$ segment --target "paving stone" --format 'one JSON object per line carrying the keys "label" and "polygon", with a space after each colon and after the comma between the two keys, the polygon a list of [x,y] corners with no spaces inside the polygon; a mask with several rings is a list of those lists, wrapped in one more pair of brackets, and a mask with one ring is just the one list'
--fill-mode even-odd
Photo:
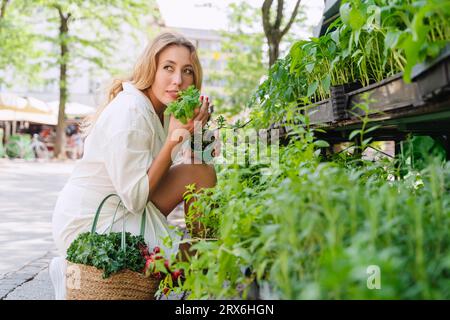
{"label": "paving stone", "polygon": [[27,282],[16,288],[6,296],[5,300],[55,300],[52,283],[49,276],[48,269],[45,269],[38,273],[35,278]]}

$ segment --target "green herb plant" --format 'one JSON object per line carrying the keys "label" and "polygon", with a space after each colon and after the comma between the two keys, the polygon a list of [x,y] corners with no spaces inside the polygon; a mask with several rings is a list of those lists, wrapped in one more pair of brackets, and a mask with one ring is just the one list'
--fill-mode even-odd
{"label": "green herb plant", "polygon": [[286,113],[291,111],[303,98],[307,98],[313,103],[330,97],[330,86],[359,82],[363,87],[401,73],[405,82],[410,82],[412,68],[416,65],[434,58],[450,43],[450,5],[449,1],[431,0],[397,0],[393,1],[381,0],[349,0],[341,2],[340,17],[330,25],[325,35],[307,40],[302,40],[293,44],[288,55],[275,63],[269,71],[268,78],[256,91],[249,104],[253,109],[254,124],[260,127],[267,127],[268,124],[280,121]]}
{"label": "green herb plant", "polygon": [[180,91],[178,99],[170,103],[167,107],[165,113],[168,114],[172,114],[178,120],[184,124],[186,124],[189,119],[193,118],[195,109],[200,106],[200,92],[195,86],[191,85],[186,90]]}
{"label": "green herb plant", "polygon": [[126,269],[137,272],[142,272],[145,265],[145,259],[139,248],[146,245],[143,237],[131,235],[128,231],[126,234],[126,250],[121,250],[121,233],[116,233],[102,234],[86,232],[80,234],[71,244],[67,251],[67,260],[71,262],[95,267],[104,271],[103,278],[106,278],[119,271]]}

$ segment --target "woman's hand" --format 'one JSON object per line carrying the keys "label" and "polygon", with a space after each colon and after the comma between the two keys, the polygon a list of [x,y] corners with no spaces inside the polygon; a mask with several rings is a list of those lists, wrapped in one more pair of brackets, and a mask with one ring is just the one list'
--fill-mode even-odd
{"label": "woman's hand", "polygon": [[201,96],[200,100],[202,104],[199,108],[195,109],[193,118],[188,120],[186,124],[183,124],[172,115],[171,114],[168,132],[168,141],[176,141],[180,142],[185,141],[186,138],[194,133],[195,126],[200,126],[200,129],[206,124],[210,117],[210,102],[208,97]]}

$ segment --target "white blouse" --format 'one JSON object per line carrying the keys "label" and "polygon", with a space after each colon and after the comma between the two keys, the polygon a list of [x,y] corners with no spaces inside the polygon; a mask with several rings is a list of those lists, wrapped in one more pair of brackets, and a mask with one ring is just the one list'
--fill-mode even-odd
{"label": "white blouse", "polygon": [[[152,202],[147,202],[149,187],[147,171],[153,160],[160,151],[167,137],[169,116],[164,115],[164,128],[148,98],[131,84],[126,82],[123,86],[123,90],[114,98],[101,114],[85,141],[83,158],[78,160],[68,181],[58,196],[53,215],[53,237],[61,255],[65,255],[70,244],[79,233],[90,231],[96,210],[104,197],[112,192],[119,195],[126,209],[119,209],[112,231],[121,231],[124,216],[126,231],[139,235],[142,211],[147,207],[145,238],[150,247],[159,246],[166,250],[167,255],[177,252],[179,237],[166,218]],[[112,218],[118,202],[117,197],[111,197],[104,205],[97,224],[97,233],[107,232],[112,222]],[[166,236],[172,240],[172,247],[164,245],[163,240]]]}

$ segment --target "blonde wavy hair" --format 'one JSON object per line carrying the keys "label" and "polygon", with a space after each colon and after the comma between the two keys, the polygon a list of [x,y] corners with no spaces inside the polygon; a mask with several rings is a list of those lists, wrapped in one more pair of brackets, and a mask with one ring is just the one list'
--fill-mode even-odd
{"label": "blonde wavy hair", "polygon": [[122,82],[131,82],[138,90],[145,91],[153,84],[157,70],[159,54],[167,47],[173,45],[182,46],[186,47],[190,51],[194,77],[194,84],[197,89],[201,90],[202,80],[202,70],[195,46],[187,39],[183,35],[172,32],[163,32],[153,39],[147,46],[144,51],[138,59],[130,76],[123,78],[113,80],[107,91],[105,102],[99,106],[94,114],[85,118],[81,123],[80,128],[83,136],[86,137],[91,131],[101,114],[109,104],[123,89]]}

